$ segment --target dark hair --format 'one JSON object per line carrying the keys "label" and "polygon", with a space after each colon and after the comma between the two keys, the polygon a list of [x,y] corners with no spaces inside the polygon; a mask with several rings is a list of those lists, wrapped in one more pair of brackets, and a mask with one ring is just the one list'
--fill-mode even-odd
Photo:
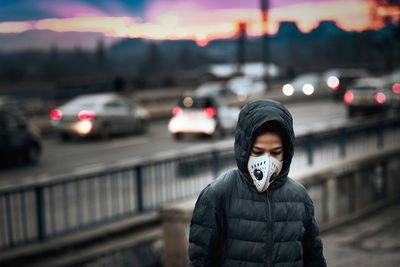
{"label": "dark hair", "polygon": [[288,137],[287,132],[285,129],[279,122],[275,121],[268,121],[260,126],[260,127],[256,129],[256,130],[254,134],[253,144],[255,140],[258,136],[259,136],[266,133],[272,133],[276,134],[281,137],[282,144],[283,146],[284,156],[284,160],[285,160],[288,154]]}

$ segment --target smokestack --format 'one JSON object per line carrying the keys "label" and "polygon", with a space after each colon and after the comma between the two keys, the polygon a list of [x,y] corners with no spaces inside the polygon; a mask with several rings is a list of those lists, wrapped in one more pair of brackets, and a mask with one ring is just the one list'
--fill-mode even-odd
{"label": "smokestack", "polygon": [[238,25],[238,38],[237,57],[237,72],[240,73],[242,72],[242,67],[245,62],[245,53],[246,33],[246,23],[240,22]]}
{"label": "smokestack", "polygon": [[267,89],[270,90],[270,80],[269,75],[267,69],[269,63],[270,63],[269,42],[269,37],[267,32],[268,28],[268,21],[269,1],[267,0],[261,0],[260,7],[262,15],[262,59],[264,66],[264,80],[267,86]]}

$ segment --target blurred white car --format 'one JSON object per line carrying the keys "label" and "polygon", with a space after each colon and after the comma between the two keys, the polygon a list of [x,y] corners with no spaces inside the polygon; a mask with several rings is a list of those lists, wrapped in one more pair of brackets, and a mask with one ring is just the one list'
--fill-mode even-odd
{"label": "blurred white car", "polygon": [[396,104],[396,100],[394,92],[390,88],[385,80],[381,78],[361,78],[355,80],[349,87],[349,89],[345,92],[343,101],[347,104],[348,108],[348,114],[350,117],[355,115],[357,113],[365,114],[379,112],[387,110],[392,107]]}
{"label": "blurred white car", "polygon": [[141,107],[129,97],[115,93],[101,93],[93,94],[81,95],[69,101],[63,105],[51,111],[50,115],[51,119],[51,124],[62,139],[67,139],[72,136],[93,136],[108,137],[113,134],[132,133],[140,133],[145,131],[149,117],[148,111]]}
{"label": "blurred white car", "polygon": [[217,98],[218,97],[235,97],[235,95],[232,91],[227,88],[224,82],[206,82],[197,87],[193,92],[187,92],[187,95],[192,94],[199,97],[204,97],[208,96]]}
{"label": "blurred white car", "polygon": [[264,94],[266,92],[267,88],[266,83],[261,79],[263,78],[258,78],[246,76],[238,76],[230,79],[227,83],[227,88],[229,89],[236,94],[238,99],[243,101],[244,100],[245,100],[249,97],[256,96],[260,96]]}
{"label": "blurred white car", "polygon": [[318,73],[305,73],[298,76],[292,81],[291,82],[284,85],[283,84],[282,90],[283,94],[287,96],[297,95],[299,94],[310,95],[314,94],[317,90],[321,90],[322,88],[326,88],[326,86],[324,86],[324,83],[322,75]]}
{"label": "blurred white car", "polygon": [[168,126],[168,130],[176,139],[180,139],[183,134],[201,134],[209,136],[222,136],[227,133],[234,131],[237,121],[240,109],[237,107],[225,105],[218,101],[218,98],[207,96],[186,95],[179,100],[177,106],[172,110],[173,115],[169,121]]}

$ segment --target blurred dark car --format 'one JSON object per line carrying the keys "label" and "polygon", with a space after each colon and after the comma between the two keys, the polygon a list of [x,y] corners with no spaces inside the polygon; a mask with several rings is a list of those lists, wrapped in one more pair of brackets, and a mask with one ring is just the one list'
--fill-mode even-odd
{"label": "blurred dark car", "polygon": [[4,96],[0,96],[0,106],[4,109],[10,110],[21,117],[25,117],[27,112],[22,102],[19,100],[11,96],[3,95]]}
{"label": "blurred dark car", "polygon": [[10,108],[10,105],[3,105],[0,101],[0,165],[5,166],[10,164],[37,163],[39,160],[42,149],[41,138],[38,130],[29,125],[25,118],[21,114],[14,106]]}
{"label": "blurred dark car", "polygon": [[132,99],[126,96],[115,93],[100,93],[96,94],[87,94],[78,96],[59,107],[51,111],[50,116],[52,125],[61,138],[66,139],[70,138],[71,136],[90,137],[94,136],[106,138],[115,134],[142,133],[146,131],[149,118],[149,112],[145,109],[141,107]]}
{"label": "blurred dark car", "polygon": [[396,105],[397,101],[396,97],[394,93],[388,85],[384,79],[378,78],[360,78],[353,81],[353,82],[345,93],[343,98],[345,103],[347,104],[348,112],[348,116],[352,117],[356,114],[369,114],[386,111],[390,109]]}
{"label": "blurred dark car", "polygon": [[327,86],[333,91],[333,95],[334,99],[338,100],[342,100],[345,93],[349,86],[354,80],[359,78],[368,77],[369,75],[368,71],[364,69],[360,68],[338,68],[336,69],[330,69],[324,72],[323,76]]}
{"label": "blurred dark car", "polygon": [[200,134],[208,136],[222,136],[227,133],[233,132],[236,126],[239,112],[239,108],[237,107],[228,105],[223,102],[223,98],[213,97],[208,95],[204,96],[191,95],[187,95],[178,100],[178,105],[173,110],[173,116],[169,121],[168,128],[169,132],[177,139],[181,138],[183,134]]}

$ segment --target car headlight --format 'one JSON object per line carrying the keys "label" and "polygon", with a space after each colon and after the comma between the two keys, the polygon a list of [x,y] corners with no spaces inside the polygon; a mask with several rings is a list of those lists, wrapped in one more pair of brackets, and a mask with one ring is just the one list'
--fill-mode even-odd
{"label": "car headlight", "polygon": [[287,96],[289,96],[293,95],[294,91],[294,89],[292,85],[290,84],[286,84],[282,87],[282,92]]}
{"label": "car headlight", "polygon": [[337,90],[339,87],[340,83],[339,79],[335,76],[330,76],[327,80],[327,85],[334,90]]}
{"label": "car headlight", "polygon": [[80,121],[75,124],[74,129],[77,133],[81,135],[85,135],[89,134],[92,130],[93,126],[91,121],[87,120],[82,120],[84,121]]}
{"label": "car headlight", "polygon": [[308,84],[304,84],[302,88],[303,93],[306,95],[310,95],[314,93],[314,88],[312,84],[306,83]]}

